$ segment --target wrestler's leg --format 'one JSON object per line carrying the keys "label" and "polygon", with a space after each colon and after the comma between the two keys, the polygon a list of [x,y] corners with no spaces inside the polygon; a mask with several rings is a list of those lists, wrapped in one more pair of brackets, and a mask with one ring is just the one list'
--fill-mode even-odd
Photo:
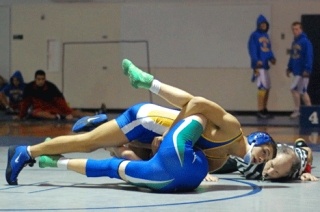
{"label": "wrestler's leg", "polygon": [[54,138],[49,141],[41,143],[36,145],[30,146],[30,152],[32,157],[37,157],[41,155],[53,155],[74,152],[90,152],[100,148],[113,147],[121,146],[135,139],[142,140],[152,140],[154,136],[158,136],[166,130],[172,123],[178,112],[173,110],[161,107],[153,104],[141,103],[131,107],[114,120],[112,120],[101,125],[89,132],[81,134],[61,136]]}
{"label": "wrestler's leg", "polygon": [[185,104],[189,102],[193,96],[189,93],[183,90],[161,82],[157,80],[151,75],[141,70],[133,64],[130,60],[124,59],[122,63],[122,67],[125,74],[129,76],[129,79],[133,87],[137,88],[141,88],[148,89],[152,92],[158,95],[171,104],[179,108],[182,108]]}
{"label": "wrestler's leg", "polygon": [[37,157],[41,155],[51,155],[67,153],[74,152],[91,152],[100,148],[118,146],[122,145],[129,142],[124,134],[119,127],[115,120],[112,120],[101,125],[92,131],[85,133],[81,134],[61,136],[53,138],[52,140],[31,146],[30,147],[30,153],[33,158]]}
{"label": "wrestler's leg", "polygon": [[115,120],[113,120],[100,126],[94,130],[90,132],[82,134],[62,136],[56,137],[49,141],[34,145],[30,146],[13,146],[9,147],[8,152],[8,158],[6,172],[6,178],[7,182],[11,185],[15,185],[18,183],[17,180],[18,175],[26,164],[33,164],[35,158],[41,155],[51,155],[67,153],[74,152],[90,152],[102,147],[111,146],[115,146],[122,145],[129,142],[127,138],[120,128]]}
{"label": "wrestler's leg", "polygon": [[66,158],[61,155],[56,155],[54,156],[41,156],[39,162],[39,168],[46,168],[48,167],[55,168],[57,167],[76,172],[80,174],[85,175],[88,177],[102,177],[106,176],[112,178],[116,178],[121,179],[118,173],[118,169],[120,165],[125,159],[112,158],[99,160],[89,159],[72,159]]}
{"label": "wrestler's leg", "polygon": [[[130,142],[128,138],[120,127],[116,119],[108,122],[101,125],[92,131],[83,134],[60,136],[52,139],[52,140],[35,145],[31,146],[13,146],[9,147],[8,152],[8,158],[6,172],[6,178],[7,182],[11,185],[17,184],[17,178],[19,174],[23,168],[26,164],[33,164],[35,158],[41,155],[53,155],[74,152],[90,152],[100,148],[120,146],[124,144]],[[126,123],[130,124],[131,119],[134,119],[134,117],[126,116],[121,120],[126,120],[121,124],[125,125]],[[120,114],[120,120],[122,117]]]}
{"label": "wrestler's leg", "polygon": [[[29,163],[33,163],[33,158],[43,155],[53,155],[74,152],[90,152],[100,148],[113,147],[121,146],[135,139],[147,141],[151,142],[154,137],[160,135],[171,125],[177,111],[172,110],[158,106],[154,109],[150,103],[145,107],[145,103],[138,104],[130,108],[116,119],[105,123],[101,125],[92,131],[82,134],[61,136],[54,138],[50,141],[31,146],[26,146],[10,147],[8,151],[8,159],[6,173],[6,177],[9,184],[17,184],[17,179],[18,175],[24,166]],[[18,156],[20,158],[19,163],[14,162]],[[158,114],[164,111],[165,113],[162,117]],[[167,122],[167,127],[162,125]],[[19,155],[24,155],[21,159]],[[162,118],[167,117],[167,120]],[[141,106],[144,108],[140,110]]]}

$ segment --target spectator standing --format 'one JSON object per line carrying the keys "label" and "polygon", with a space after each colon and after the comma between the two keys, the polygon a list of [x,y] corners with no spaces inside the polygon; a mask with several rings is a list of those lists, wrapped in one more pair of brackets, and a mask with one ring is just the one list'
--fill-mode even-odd
{"label": "spectator standing", "polygon": [[269,118],[270,116],[267,106],[271,84],[269,72],[269,67],[270,69],[269,62],[273,64],[277,63],[271,48],[271,42],[268,33],[269,27],[269,23],[266,18],[261,14],[257,19],[257,27],[255,31],[251,34],[248,43],[248,48],[251,61],[251,68],[253,69],[252,82],[256,81],[258,90],[257,100],[258,102],[258,109],[257,116],[260,118]]}
{"label": "spectator standing", "polygon": [[311,106],[311,101],[307,90],[309,82],[309,78],[312,71],[313,59],[313,47],[310,41],[305,33],[303,31],[301,22],[294,22],[291,26],[292,31],[294,36],[294,39],[291,46],[291,51],[287,71],[287,75],[289,78],[291,73],[294,78],[290,88],[292,95],[294,104],[294,108],[293,113],[289,116],[292,118],[296,118],[300,116],[300,103],[301,97],[305,106]]}

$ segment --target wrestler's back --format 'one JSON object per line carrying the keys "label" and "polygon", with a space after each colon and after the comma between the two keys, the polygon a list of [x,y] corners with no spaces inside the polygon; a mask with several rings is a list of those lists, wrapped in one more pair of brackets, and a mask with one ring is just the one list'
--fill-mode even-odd
{"label": "wrestler's back", "polygon": [[[227,117],[223,126],[217,126],[209,120],[206,126],[205,130],[202,135],[199,139],[196,144],[197,147],[202,149],[206,156],[209,162],[209,171],[213,171],[221,167],[227,160],[230,154],[236,149],[240,147],[243,140],[243,135],[240,124],[236,118],[230,114],[231,115]],[[227,127],[231,125],[233,127]]]}

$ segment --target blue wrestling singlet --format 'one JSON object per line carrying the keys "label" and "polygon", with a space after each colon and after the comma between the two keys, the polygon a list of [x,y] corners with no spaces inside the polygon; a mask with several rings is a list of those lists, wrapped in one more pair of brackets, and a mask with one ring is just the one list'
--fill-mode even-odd
{"label": "blue wrestling singlet", "polygon": [[126,160],[116,158],[103,160],[93,160],[89,159],[86,166],[86,173],[88,177],[108,176],[114,178],[122,179],[134,185],[146,187],[158,192],[168,192],[191,191],[198,187],[208,172],[208,163],[204,153],[200,150],[194,150],[193,146],[203,132],[203,126],[191,116],[178,122],[166,135],[163,140],[157,153],[148,161],[124,161]]}
{"label": "blue wrestling singlet", "polygon": [[[148,103],[141,103],[131,107],[116,119],[117,123],[123,132],[127,137],[129,141],[136,140],[145,143],[151,143],[154,137],[162,135],[173,123],[179,112],[180,111],[159,106],[154,104]],[[198,140],[195,145],[200,149],[204,150],[205,154],[210,158],[228,158],[229,155],[220,153],[220,149],[228,145],[231,145],[239,139],[241,139],[243,135],[241,130],[238,135],[230,140],[224,141],[215,142],[207,138],[202,135]]]}
{"label": "blue wrestling singlet", "polygon": [[141,103],[135,105],[131,107],[118,117],[117,116],[116,120],[120,128],[127,137],[129,141],[135,140],[139,140],[140,142],[147,143],[151,143],[154,137],[158,136],[162,136],[163,133],[168,130],[177,116],[179,112],[178,110],[171,109],[148,103]]}

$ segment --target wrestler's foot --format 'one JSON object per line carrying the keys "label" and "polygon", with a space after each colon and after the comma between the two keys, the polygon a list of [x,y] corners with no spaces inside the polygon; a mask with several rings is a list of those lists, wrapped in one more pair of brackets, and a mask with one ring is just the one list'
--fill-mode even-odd
{"label": "wrestler's foot", "polygon": [[[58,155],[48,156],[42,155],[44,156],[40,156],[39,162],[39,166],[40,168],[51,167],[57,167],[57,163],[58,159],[62,157],[62,155]],[[44,142],[51,140],[51,138],[49,137],[47,137]],[[57,158],[57,160],[54,160],[54,158]],[[47,165],[48,164],[50,165]]]}
{"label": "wrestler's foot", "polygon": [[308,147],[308,146],[304,139],[303,138],[299,138],[295,140],[295,144],[293,145],[296,147]]}
{"label": "wrestler's foot", "polygon": [[49,155],[51,156],[42,155],[41,157],[40,155],[39,163],[39,167],[42,168],[50,167],[54,168],[58,167],[57,164],[58,160],[64,156],[60,155]]}
{"label": "wrestler's foot", "polygon": [[86,132],[90,131],[94,129],[100,125],[108,121],[108,118],[106,114],[97,114],[99,115],[91,116],[86,116],[80,119],[73,125],[72,130],[74,132]]}
{"label": "wrestler's foot", "polygon": [[17,185],[18,183],[18,179],[17,179],[19,174],[24,167],[25,166],[29,164],[29,166],[33,166],[33,165],[36,161],[30,156],[27,150],[27,146],[10,146],[8,150],[8,158],[6,170],[6,179],[9,185]]}
{"label": "wrestler's foot", "polygon": [[122,63],[122,67],[125,75],[129,76],[129,79],[132,86],[136,88],[143,88],[148,89],[151,87],[154,77],[151,75],[141,70],[133,64],[130,60],[126,59],[124,59]]}

